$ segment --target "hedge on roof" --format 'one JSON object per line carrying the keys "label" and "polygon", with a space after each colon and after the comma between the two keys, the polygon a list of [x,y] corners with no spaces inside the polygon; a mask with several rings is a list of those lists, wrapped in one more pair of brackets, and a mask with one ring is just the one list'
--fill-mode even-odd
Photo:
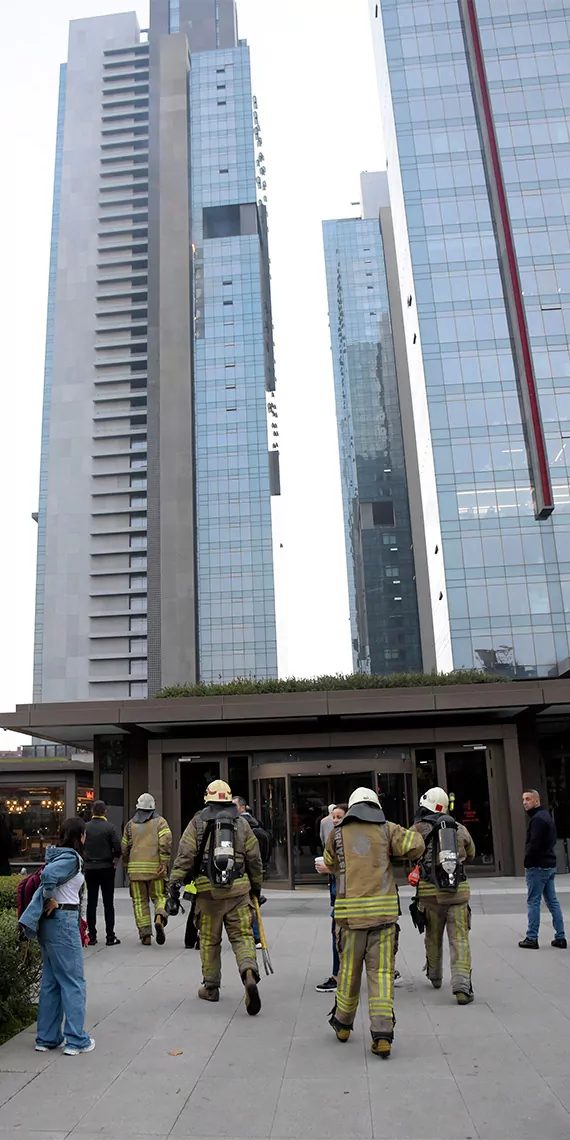
{"label": "hedge on roof", "polygon": [[168,686],[155,695],[160,698],[171,698],[212,696],[251,695],[269,693],[285,693],[327,691],[444,686],[466,684],[480,684],[502,682],[512,678],[472,669],[468,670],[458,670],[448,673],[396,673],[384,676],[357,673],[345,675],[339,674],[314,678],[261,679],[249,678],[237,678],[230,683],[182,684]]}

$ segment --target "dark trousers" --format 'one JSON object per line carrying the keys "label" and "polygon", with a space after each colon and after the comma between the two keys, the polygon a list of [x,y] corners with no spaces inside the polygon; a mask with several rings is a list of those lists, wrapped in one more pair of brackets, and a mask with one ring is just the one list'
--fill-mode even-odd
{"label": "dark trousers", "polygon": [[107,938],[112,938],[114,934],[115,919],[114,900],[115,871],[113,867],[100,869],[86,869],[85,874],[87,889],[87,921],[90,939],[96,939],[96,923],[99,888],[101,888],[105,916],[106,934]]}

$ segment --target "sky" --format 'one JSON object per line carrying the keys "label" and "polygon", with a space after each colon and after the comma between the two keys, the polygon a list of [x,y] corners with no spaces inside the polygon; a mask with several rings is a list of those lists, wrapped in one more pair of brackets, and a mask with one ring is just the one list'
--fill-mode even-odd
{"label": "sky", "polygon": [[[240,37],[248,39],[266,159],[281,456],[282,494],[274,515],[279,663],[280,676],[351,672],[350,632],[338,452],[321,224],[322,219],[359,216],[360,171],[385,168],[367,0],[238,0]],[[68,20],[136,8],[142,28],[148,26],[148,2],[130,5],[119,0],[27,0],[24,20],[20,4],[4,4],[2,20],[4,49],[0,80],[0,118],[5,172],[0,183],[1,247],[3,270],[0,280],[1,379],[0,396],[0,711],[31,701],[35,575],[37,528],[30,515],[37,510],[46,307],[59,63],[66,59]],[[0,750],[16,747],[24,738],[0,731]]]}

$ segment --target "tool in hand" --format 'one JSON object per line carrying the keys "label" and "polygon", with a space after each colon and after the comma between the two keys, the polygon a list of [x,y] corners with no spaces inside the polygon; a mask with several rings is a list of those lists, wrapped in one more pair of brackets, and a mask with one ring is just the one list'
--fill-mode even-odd
{"label": "tool in hand", "polygon": [[267,946],[261,915],[260,907],[258,898],[254,895],[253,902],[260,936],[262,959],[266,975],[273,974],[274,972]]}

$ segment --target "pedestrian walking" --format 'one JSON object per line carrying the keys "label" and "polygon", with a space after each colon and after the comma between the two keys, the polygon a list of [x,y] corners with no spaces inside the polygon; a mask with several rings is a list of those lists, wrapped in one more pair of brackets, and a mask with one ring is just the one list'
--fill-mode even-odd
{"label": "pedestrian walking", "polygon": [[[332,971],[328,978],[322,983],[318,984],[315,988],[317,992],[325,993],[336,992],[340,965],[340,961],[337,942],[336,925],[334,914],[334,906],[336,894],[336,881],[334,875],[329,875],[329,886],[331,910],[332,961]],[[348,808],[347,803],[334,806],[331,814],[333,827],[338,825],[344,817]],[[314,861],[318,873],[323,873],[323,866],[327,874],[324,858],[320,857]]]}
{"label": "pedestrian walking", "polygon": [[539,793],[534,788],[523,792],[522,803],[528,817],[528,821],[524,860],[527,894],[528,924],[526,937],[518,943],[519,948],[539,950],[540,906],[543,897],[552,917],[555,936],[551,943],[553,947],[563,949],[567,947],[562,910],[555,890],[557,832],[552,816],[541,804]]}
{"label": "pedestrian walking", "polygon": [[[272,842],[271,836],[252,813],[245,799],[240,796],[234,796],[233,801],[239,813],[248,823],[258,841],[263,868],[263,878],[266,877],[271,854]],[[254,910],[252,927],[256,949],[261,949],[260,933],[256,915]],[[260,894],[259,901],[260,905],[266,902],[266,897]]]}
{"label": "pedestrian walking", "polygon": [[94,802],[92,819],[86,824],[85,859],[85,875],[87,891],[87,921],[89,936],[88,944],[92,946],[97,944],[97,910],[99,893],[101,889],[105,919],[107,946],[119,945],[120,941],[115,934],[115,916],[114,903],[115,873],[117,862],[121,855],[121,841],[113,824],[107,820],[105,803],[101,800]]}
{"label": "pedestrian walking", "polygon": [[84,1028],[86,1004],[86,988],[83,951],[80,932],[81,896],[84,886],[83,859],[85,836],[85,822],[77,817],[66,820],[60,831],[58,844],[46,848],[46,863],[41,873],[40,884],[31,901],[20,917],[19,923],[28,938],[38,937],[43,965],[37,1020],[36,1051],[45,1052],[57,1049],[62,1045],[64,1054],[70,1056],[91,1052],[95,1047],[95,1041]]}
{"label": "pedestrian walking", "polygon": [[321,846],[323,853],[325,848],[328,837],[334,827],[333,815],[336,804],[328,804],[328,814],[321,820],[320,824],[319,833]]}
{"label": "pedestrian walking", "polygon": [[141,942],[146,946],[152,945],[152,928],[150,904],[151,899],[154,907],[154,926],[157,945],[165,944],[165,928],[167,924],[166,899],[166,881],[171,856],[172,834],[168,823],[156,810],[156,801],[150,793],[144,793],[138,798],[134,815],[125,828],[121,845],[123,861],[128,877],[136,924]]}
{"label": "pedestrian walking", "polygon": [[393,855],[402,858],[417,858],[424,852],[424,841],[419,833],[386,820],[376,791],[362,786],[351,795],[345,816],[329,835],[324,852],[324,867],[337,878],[334,914],[337,927],[340,958],[340,972],[330,1024],[341,1042],[347,1042],[352,1031],[360,994],[362,970],[366,965],[372,1051],[374,1055],[389,1058],[394,1035],[394,969],[399,901],[390,860]]}
{"label": "pedestrian walking", "polygon": [[181,839],[170,877],[167,909],[170,914],[178,913],[181,885],[192,877],[196,887],[196,924],[199,930],[203,983],[198,992],[200,999],[212,1002],[219,1002],[221,979],[221,940],[224,926],[230,941],[245,989],[245,1003],[248,1014],[255,1016],[261,1008],[258,986],[259,976],[252,926],[251,894],[259,899],[263,873],[259,845],[248,823],[232,801],[231,789],[224,781],[215,780],[206,789],[205,808],[190,821]]}
{"label": "pedestrian walking", "polygon": [[434,786],[421,797],[414,827],[424,838],[425,852],[419,864],[420,878],[417,887],[416,904],[422,915],[425,926],[426,974],[434,989],[441,989],[443,978],[443,940],[446,930],[449,943],[452,990],[459,1005],[467,1005],[473,1001],[471,950],[469,936],[471,917],[469,902],[470,888],[465,871],[465,862],[475,856],[475,845],[466,827],[449,814],[449,798],[443,789]]}

